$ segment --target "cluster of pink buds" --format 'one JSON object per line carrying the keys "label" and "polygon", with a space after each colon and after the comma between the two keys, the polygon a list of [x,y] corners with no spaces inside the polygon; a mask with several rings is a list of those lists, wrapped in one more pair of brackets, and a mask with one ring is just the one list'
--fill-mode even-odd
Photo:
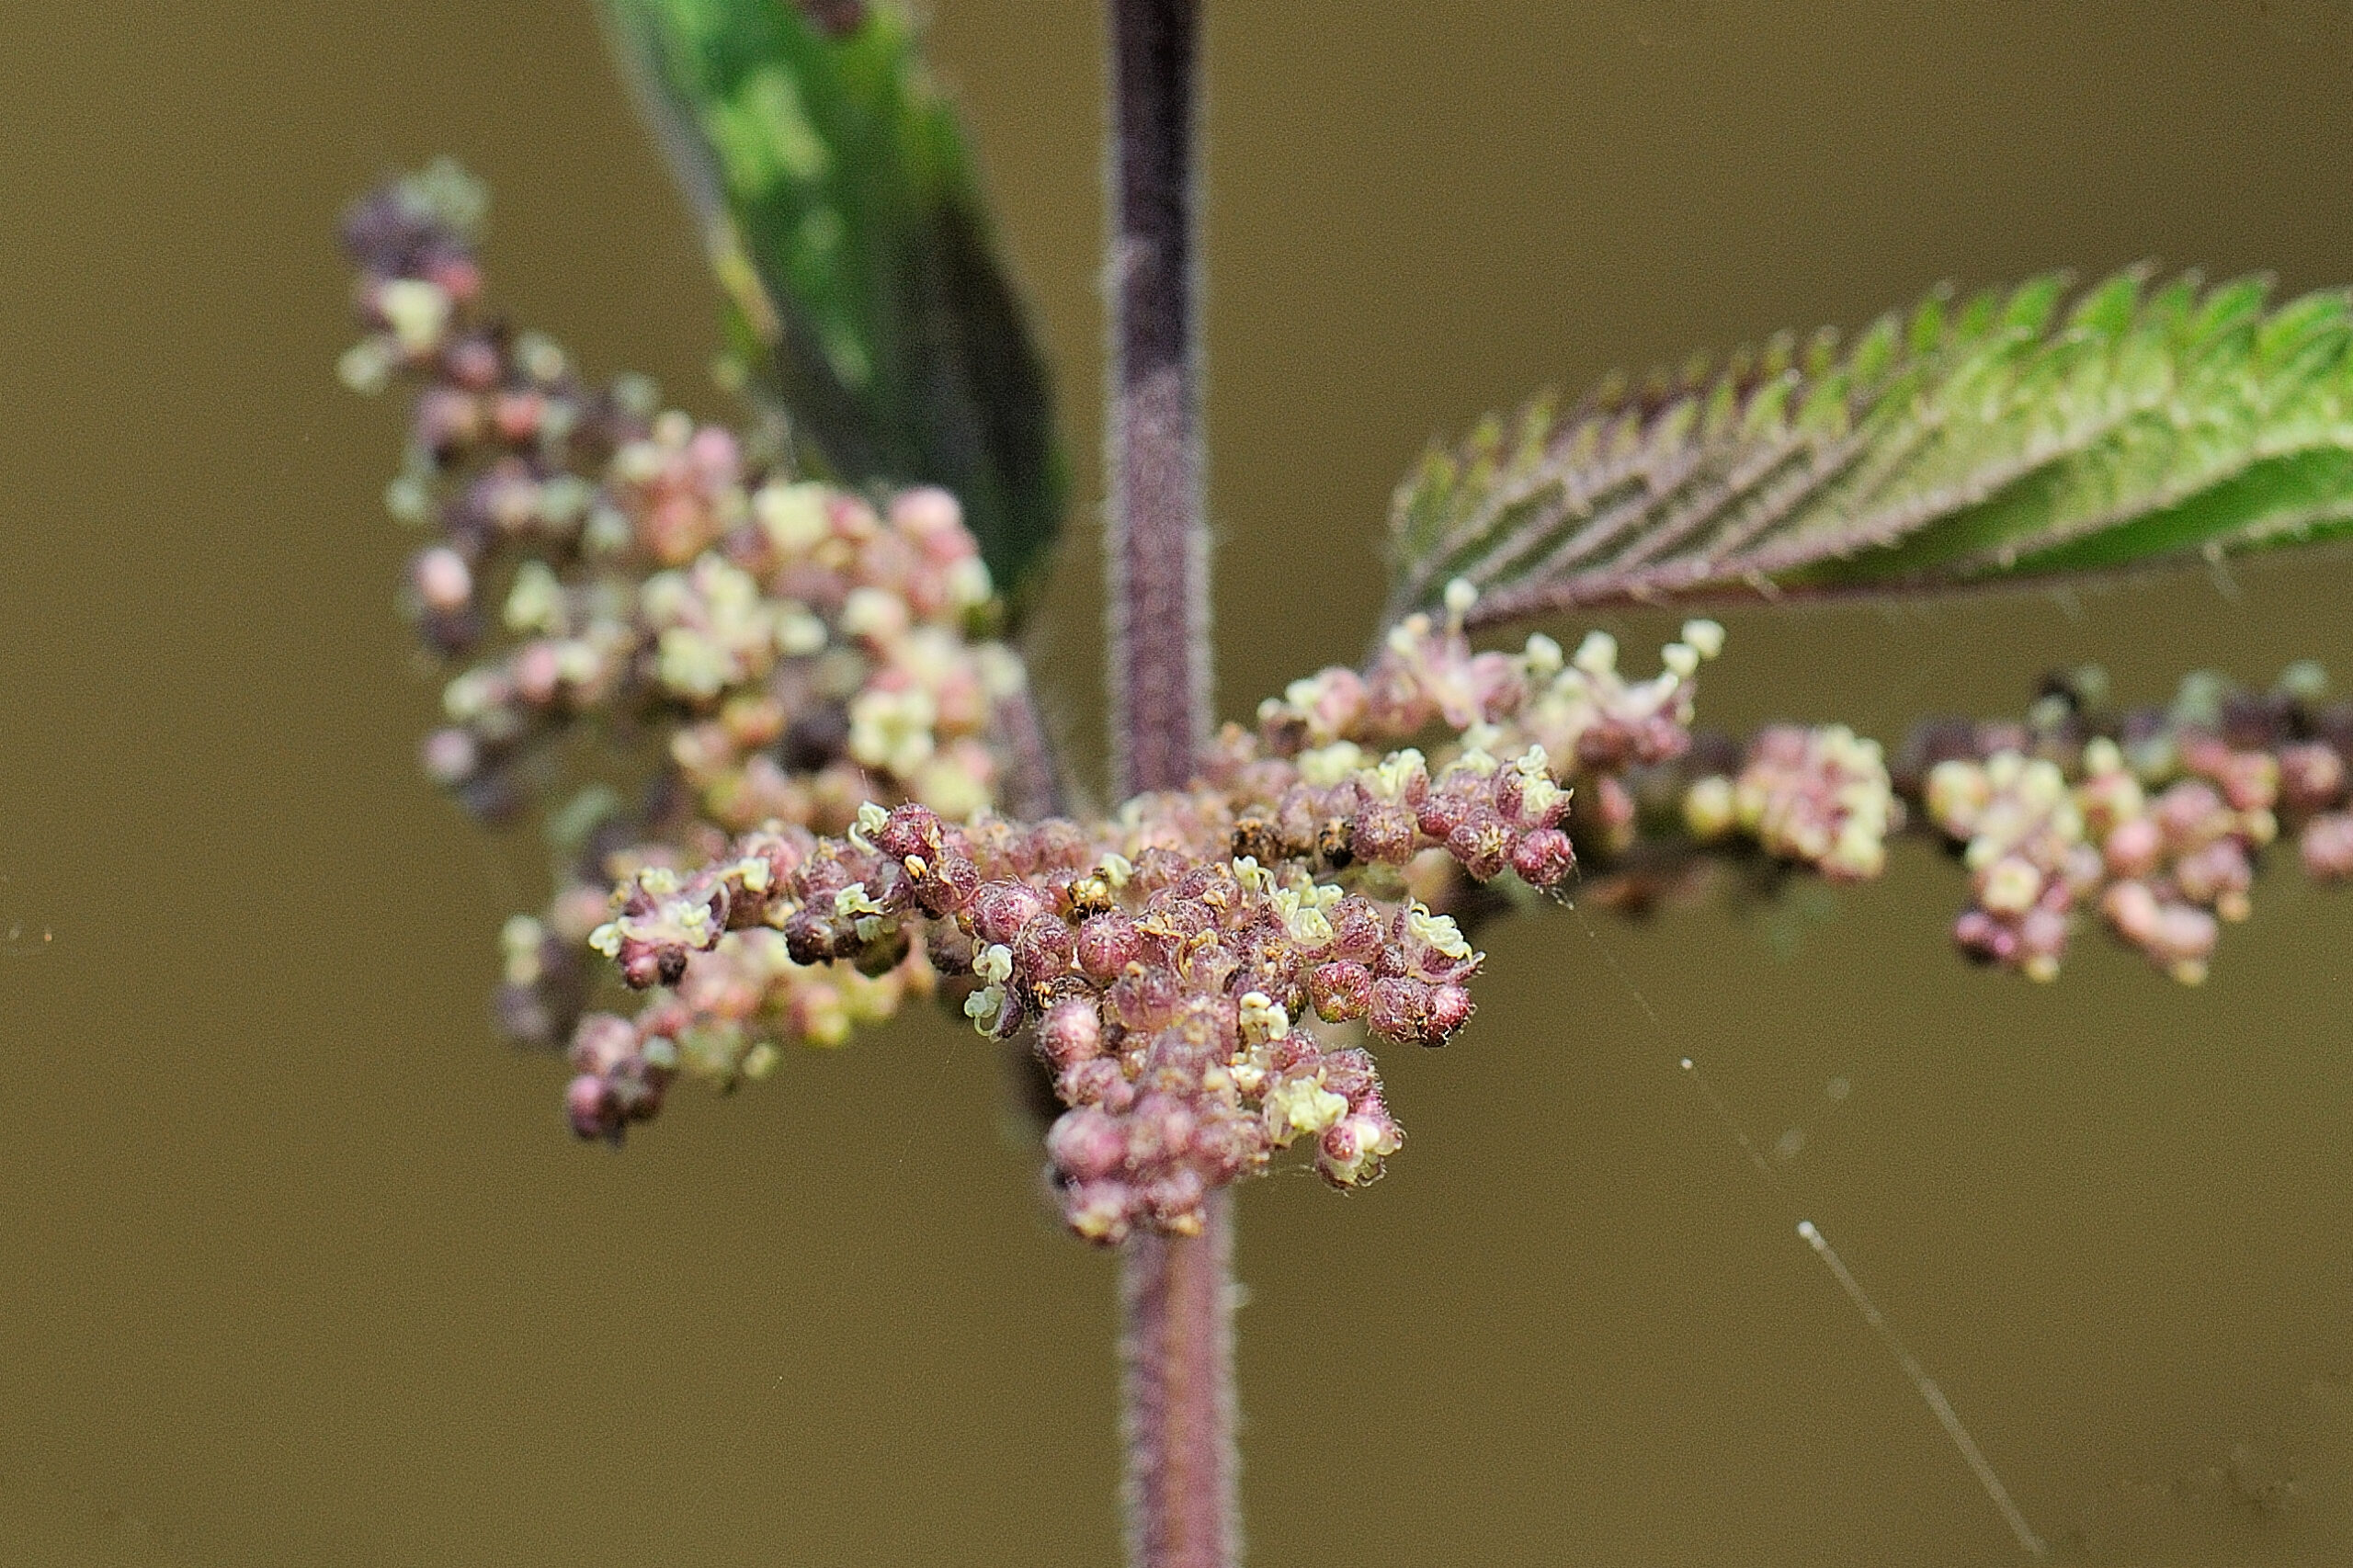
{"label": "cluster of pink buds", "polygon": [[1743,834],[1778,859],[1809,866],[1834,882],[1875,879],[1884,868],[1886,837],[1904,819],[1878,743],[1857,736],[1844,725],[1812,728],[1778,724],[1764,729],[1750,742],[1736,777],[1711,774],[1694,779],[1682,798],[1683,823],[1695,842],[1709,846]]}
{"label": "cluster of pink buds", "polygon": [[[823,839],[791,828],[741,835],[710,867],[688,875],[650,868],[620,890],[616,915],[591,937],[633,985],[697,985],[702,955],[750,936],[781,948],[786,963],[893,974],[917,960],[928,971],[960,978],[965,1013],[983,1034],[1004,1039],[1030,1027],[1068,1109],[1048,1139],[1071,1225],[1090,1239],[1114,1242],[1140,1224],[1176,1233],[1197,1228],[1207,1192],[1265,1167],[1274,1151],[1310,1136],[1314,1167],[1337,1186],[1369,1182],[1403,1142],[1367,1054],[1318,1032],[1353,1024],[1391,1041],[1444,1044],[1472,1015],[1467,983],[1481,961],[1452,920],[1411,899],[1382,903],[1319,879],[1296,859],[1274,866],[1230,851],[1245,821],[1233,796],[1207,788],[1192,796],[1142,798],[1117,820],[1086,828],[1059,819],[1024,825],[991,818],[959,826],[921,805],[866,806],[850,835]],[[638,1088],[637,1057],[581,1055],[572,1099],[585,1131],[608,1132],[660,1099]]]}
{"label": "cluster of pink buds", "polygon": [[956,820],[996,805],[1007,788],[1006,736],[1030,733],[1024,669],[1011,650],[981,635],[997,618],[992,581],[954,497],[930,487],[874,498],[793,478],[768,435],[750,440],[660,406],[651,384],[631,377],[592,390],[552,341],[512,329],[487,307],[474,240],[486,202],[482,187],[447,162],[380,189],[347,213],[343,238],[358,272],[354,304],[366,335],[343,358],[342,379],[362,392],[401,384],[415,393],[407,464],[387,494],[394,515],[438,532],[410,565],[410,603],[428,648],[475,659],[445,686],[446,724],[425,742],[426,770],[478,813],[505,815],[551,741],[585,723],[663,741],[665,765],[639,814],[604,806],[542,915],[508,923],[500,1019],[517,1037],[555,1044],[570,1035],[576,1062],[608,1091],[574,1094],[574,1125],[605,1133],[652,1114],[676,1072],[729,1081],[766,1072],[780,1040],[831,1045],[931,984],[920,960],[870,975],[792,963],[774,931],[732,933],[679,989],[631,1020],[591,1014],[585,956],[614,880],[703,861],[733,834],[770,822],[840,833],[866,801],[918,801]]}
{"label": "cluster of pink buds", "polygon": [[1498,757],[1540,752],[1556,780],[1584,793],[1576,846],[1589,856],[1608,857],[1627,849],[1636,832],[1636,799],[1628,778],[1673,762],[1688,751],[1698,668],[1722,650],[1723,630],[1713,621],[1693,620],[1662,652],[1660,672],[1648,679],[1628,679],[1619,669],[1619,644],[1608,633],[1592,632],[1570,656],[1549,635],[1531,635],[1519,653],[1472,652],[1462,623],[1477,597],[1468,583],[1449,585],[1444,620],[1415,613],[1396,625],[1365,674],[1336,666],[1298,681],[1258,709],[1258,738],[1267,752],[1293,758],[1310,781],[1360,770],[1375,753],[1420,739],[1436,728],[1452,733],[1432,755],[1433,767],[1444,770],[1460,756]]}
{"label": "cluster of pink buds", "polygon": [[1108,1244],[1141,1228],[1181,1233],[1198,1226],[1208,1192],[1267,1166],[1276,1151],[1305,1140],[1313,1167],[1338,1187],[1370,1181],[1403,1141],[1361,1039],[1441,1045],[1468,1021],[1477,955],[1448,909],[1483,883],[1560,890],[1578,862],[1569,830],[1573,778],[1615,810],[1597,831],[1631,836],[1634,804],[1620,778],[1669,766],[1689,746],[1692,675],[1721,648],[1720,629],[1694,621],[1651,679],[1626,680],[1608,638],[1589,637],[1573,659],[1542,636],[1517,654],[1472,653],[1461,631],[1468,594],[1455,592],[1443,625],[1417,616],[1399,627],[1368,675],[1328,669],[1262,708],[1257,730],[1224,729],[1188,789],[1137,797],[1107,820],[1018,823],[983,813],[961,824],[922,803],[861,806],[848,833],[827,837],[774,821],[710,849],[700,870],[652,863],[623,882],[589,939],[631,985],[670,988],[641,1017],[633,1055],[604,1022],[582,1035],[572,1105],[583,1133],[611,1134],[660,1106],[638,1064],[649,1048],[669,1070],[751,1076],[765,1061],[754,1034],[778,1021],[758,976],[871,976],[944,983],[982,1034],[1031,1039],[1067,1108],[1048,1141],[1066,1219],[1079,1233]]}
{"label": "cluster of pink buds", "polygon": [[2203,980],[2222,926],[2247,918],[2257,855],[2287,826],[2301,830],[2303,864],[2318,879],[2353,873],[2353,819],[2346,813],[2345,742],[2353,736],[2353,711],[2319,705],[2316,673],[2302,665],[2268,696],[2232,691],[2208,676],[2192,677],[2172,708],[2104,717],[2072,686],[2048,696],[2027,724],[1935,725],[1915,740],[1915,766],[1927,818],[1963,852],[1974,899],[1955,925],[1956,940],[1970,954],[2042,980],[2055,979],[2078,908],[2096,907],[2112,931],[2182,983]]}
{"label": "cluster of pink buds", "polygon": [[447,164],[379,191],[347,218],[346,241],[361,270],[356,301],[369,335],[345,358],[345,380],[366,391],[401,380],[418,389],[409,470],[393,488],[394,509],[421,521],[438,510],[444,536],[412,562],[412,599],[429,643],[449,653],[472,647],[496,620],[512,644],[449,681],[443,699],[451,723],[426,742],[427,771],[480,808],[511,805],[508,774],[540,743],[584,717],[674,727],[671,758],[711,820],[736,830],[773,818],[841,828],[862,800],[915,798],[960,818],[994,801],[998,765],[985,741],[1000,705],[1024,700],[1020,663],[1006,648],[971,636],[994,612],[993,585],[953,498],[935,488],[903,491],[879,509],[864,497],[766,472],[731,431],[654,408],[651,389],[637,381],[590,393],[552,343],[511,332],[484,311],[472,238],[483,202],[479,187]]}

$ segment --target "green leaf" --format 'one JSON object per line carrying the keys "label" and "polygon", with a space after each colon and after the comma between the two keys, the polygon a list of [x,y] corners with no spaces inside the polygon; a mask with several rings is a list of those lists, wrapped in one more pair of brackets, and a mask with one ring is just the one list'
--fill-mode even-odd
{"label": "green leaf", "polygon": [[1474,625],[1581,606],[1924,591],[2204,556],[2353,534],[2353,302],[2344,291],[2313,294],[2266,312],[2267,284],[2246,279],[2204,290],[2193,276],[2150,290],[2146,272],[2132,269],[2068,300],[2056,275],[1960,302],[1934,293],[1908,314],[1881,317],[1842,354],[1827,332],[1801,352],[1790,337],[1631,393],[1608,383],[1566,415],[1540,399],[1508,421],[1489,417],[1457,449],[1432,449],[1397,491],[1392,514],[1392,618],[1434,604],[1457,576],[1480,588]]}
{"label": "green leaf", "polygon": [[846,481],[935,482],[956,492],[998,584],[1017,589],[1042,561],[1063,522],[1067,480],[1044,369],[994,244],[972,161],[955,117],[919,64],[913,26],[890,6],[828,6],[830,28],[787,0],[599,0],[615,52],[698,215],[725,301],[729,341],[760,389],[779,403],[821,466]]}

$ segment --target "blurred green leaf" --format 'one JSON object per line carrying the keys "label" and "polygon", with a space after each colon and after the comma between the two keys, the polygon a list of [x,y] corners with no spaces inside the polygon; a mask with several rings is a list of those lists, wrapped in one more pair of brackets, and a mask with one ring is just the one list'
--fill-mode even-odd
{"label": "blurred green leaf", "polygon": [[1541,399],[1509,420],[1488,418],[1459,449],[1433,449],[1397,491],[1392,515],[1392,617],[1432,605],[1457,576],[1480,588],[1476,625],[1580,606],[1925,591],[2243,551],[2353,533],[2353,307],[2344,292],[2317,293],[2268,311],[2260,279],[2204,289],[2191,277],[2153,290],[2135,269],[2068,299],[2059,276],[1955,302],[1943,292],[1877,322],[1843,350],[1828,331],[1801,347],[1792,336],[1630,392],[1607,384],[1565,415]]}
{"label": "blurred green leaf", "polygon": [[616,54],[697,212],[725,301],[730,344],[827,470],[845,481],[935,482],[957,493],[999,585],[1016,590],[1040,562],[1061,527],[1067,483],[1044,369],[994,244],[972,161],[955,117],[920,66],[913,25],[893,6],[830,5],[804,10],[787,0],[599,0]]}

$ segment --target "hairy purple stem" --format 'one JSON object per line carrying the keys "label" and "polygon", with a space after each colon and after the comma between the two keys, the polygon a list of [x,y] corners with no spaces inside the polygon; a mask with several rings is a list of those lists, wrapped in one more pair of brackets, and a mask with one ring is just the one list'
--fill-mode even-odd
{"label": "hairy purple stem", "polygon": [[1108,557],[1113,658],[1112,698],[1118,795],[1184,786],[1207,728],[1209,699],[1207,542],[1203,514],[1195,277],[1194,105],[1199,14],[1198,0],[1113,0],[1112,302],[1112,383],[1108,420],[1111,487]]}
{"label": "hairy purple stem", "polygon": [[1229,1568],[1240,1559],[1231,1300],[1232,1191],[1211,1194],[1203,1233],[1188,1238],[1143,1233],[1126,1244],[1122,1282],[1128,1560],[1132,1568]]}
{"label": "hairy purple stem", "polygon": [[1068,806],[1054,753],[1032,692],[1026,684],[1022,690],[996,704],[995,717],[997,733],[1006,758],[1006,771],[1002,794],[1006,806],[1016,818],[1033,822],[1066,812]]}
{"label": "hairy purple stem", "polygon": [[[1114,769],[1118,796],[1184,786],[1208,727],[1210,702],[1208,555],[1199,422],[1195,167],[1199,0],[1111,0],[1112,74],[1111,222],[1112,377],[1108,415],[1110,494],[1108,540]],[[1127,1542],[1131,1568],[1232,1568],[1239,1557],[1231,1304],[1231,1195],[1213,1193],[1199,1236],[1141,1235],[1128,1244],[1122,1261],[1122,1340]]]}

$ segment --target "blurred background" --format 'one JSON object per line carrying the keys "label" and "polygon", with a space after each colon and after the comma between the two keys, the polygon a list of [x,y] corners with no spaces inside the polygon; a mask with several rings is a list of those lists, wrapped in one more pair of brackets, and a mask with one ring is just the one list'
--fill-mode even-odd
{"label": "blurred background", "polygon": [[[727,1100],[688,1092],[618,1157],[563,1131],[560,1065],[501,1044],[487,1019],[498,925],[545,891],[533,835],[484,835],[421,779],[415,753],[438,696],[394,608],[407,540],[378,502],[402,440],[396,408],[342,392],[331,369],[351,335],[333,220],[376,178],[448,151],[491,182],[493,290],[597,373],[642,369],[688,408],[718,414],[710,290],[680,208],[609,73],[585,2],[90,4],[16,8],[0,48],[0,1562],[249,1564],[1096,1563],[1117,1559],[1112,1264],[1057,1233],[995,1056],[946,1019],[919,1016]],[[1258,1563],[1980,1564],[2018,1550],[1953,1447],[1792,1226],[1816,1220],[1950,1396],[2029,1518],[2071,1559],[2100,1563],[2336,1562],[2353,1543],[2353,905],[2276,863],[2202,989],[2184,991],[2088,934],[2055,988],[1964,968],[1946,943],[1961,878],[1917,844],[1873,887],[1624,922],[1565,913],[1495,930],[1481,1016],[1452,1049],[1385,1064],[1413,1143],[1378,1188],[1343,1199],[1300,1176],[1254,1185],[1240,1204],[1246,1515]],[[2305,288],[2353,279],[2353,6],[2226,0],[2140,4],[1255,0],[1211,6],[1210,361],[1222,709],[1238,715],[1289,676],[1359,653],[1381,592],[1373,539],[1392,484],[1424,442],[1537,389],[1877,312],[1946,277],[1968,285],[2144,259]],[[2307,655],[2353,679],[2353,562],[2340,552],[2062,595],[1734,617],[1701,710],[1716,724],[1838,717],[1892,740],[1921,711],[2018,712],[2046,668],[2097,658],[2134,701],[2207,665],[2257,683]],[[1037,646],[1055,722],[1098,767],[1099,20],[1072,0],[942,0],[932,55],[969,117],[1060,380],[1083,497]],[[1777,1195],[1674,1063],[1689,1054],[1782,1176]],[[1633,616],[1602,621],[1642,650],[1671,629]]]}

